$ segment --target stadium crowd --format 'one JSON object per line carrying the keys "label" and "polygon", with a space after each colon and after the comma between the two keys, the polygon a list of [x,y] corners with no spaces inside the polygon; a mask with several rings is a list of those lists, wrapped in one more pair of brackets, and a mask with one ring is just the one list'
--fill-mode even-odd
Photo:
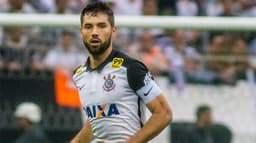
{"label": "stadium crowd", "polygon": [[[118,49],[142,61],[146,64],[153,75],[162,75],[168,77],[171,83],[176,83],[180,89],[187,83],[202,84],[225,84],[234,85],[239,79],[246,79],[246,71],[248,68],[255,69],[256,67],[256,34],[252,32],[236,31],[232,32],[228,31],[207,31],[185,30],[179,29],[173,30],[154,28],[150,29],[126,28],[120,28],[118,31],[114,41],[114,48]],[[52,71],[59,69],[63,69],[71,73],[76,67],[86,61],[88,54],[81,40],[78,28],[62,28],[38,27],[34,26],[32,27],[0,27],[0,77],[17,76],[25,76],[32,77],[36,75],[47,79],[45,75],[52,76]],[[139,15],[174,16],[221,16],[256,17],[256,0],[101,0],[109,3],[117,15]],[[59,14],[79,14],[81,9],[86,3],[95,1],[97,0],[0,0],[0,13],[28,13]],[[47,128],[64,128],[64,124],[68,128],[69,124],[65,122],[67,117],[73,122],[73,117],[80,115],[80,111],[74,112],[70,109],[70,115],[67,114],[66,110],[60,110],[58,115],[48,107],[44,117],[47,121]],[[48,95],[42,91],[50,88],[46,87],[38,91],[31,89],[37,94],[41,93]],[[8,109],[8,117],[12,116],[12,110],[9,111],[9,102],[5,104]],[[81,126],[75,124],[71,121],[70,126],[75,125],[75,129]],[[17,82],[18,86],[23,85],[23,82]],[[55,138],[61,138],[66,137],[62,135]],[[48,98],[42,96],[48,103]],[[30,82],[29,87],[35,82]],[[7,94],[1,97],[9,97]],[[53,95],[49,95],[53,101]],[[58,106],[56,109],[63,109]],[[50,85],[47,81],[45,85]],[[53,136],[57,136],[54,131]],[[9,83],[11,87],[15,86]],[[10,97],[11,100],[17,102]]]}
{"label": "stadium crowd", "polygon": [[[235,31],[237,32],[220,31],[216,32],[208,31],[183,30],[179,29],[175,30],[166,30],[157,28],[147,29],[136,29],[120,28],[114,42],[114,47],[123,51],[134,57],[143,61],[154,75],[165,75],[169,77],[171,82],[176,82],[182,85],[187,82],[193,83],[216,84],[222,83],[229,84],[234,84],[239,79],[245,79],[245,75],[246,69],[255,67],[250,57],[256,54],[256,39],[255,33],[251,32]],[[88,55],[79,36],[79,29],[46,28],[34,27],[29,28],[21,27],[1,27],[0,38],[0,70],[2,74],[24,73],[34,71],[50,71],[58,68],[62,68],[71,71],[77,66],[85,61]],[[246,16],[256,16],[256,4],[255,0],[157,0],[103,0],[111,6],[117,15],[149,15],[182,16],[237,16],[241,17]],[[43,13],[66,14],[79,14],[81,7],[91,0],[1,0],[0,5],[0,13]]]}

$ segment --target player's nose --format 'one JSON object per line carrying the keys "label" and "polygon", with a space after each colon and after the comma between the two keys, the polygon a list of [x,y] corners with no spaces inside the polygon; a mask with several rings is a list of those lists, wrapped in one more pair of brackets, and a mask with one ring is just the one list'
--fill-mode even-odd
{"label": "player's nose", "polygon": [[92,31],[92,35],[98,35],[99,33],[99,32],[98,28],[94,27]]}

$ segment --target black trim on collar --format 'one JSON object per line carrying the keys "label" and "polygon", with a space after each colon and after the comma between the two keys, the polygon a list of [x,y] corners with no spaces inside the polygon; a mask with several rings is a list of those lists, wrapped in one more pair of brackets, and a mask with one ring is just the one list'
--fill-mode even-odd
{"label": "black trim on collar", "polygon": [[104,68],[107,63],[111,62],[114,57],[115,57],[118,52],[117,51],[113,49],[111,52],[111,54],[107,57],[105,61],[95,68],[93,70],[90,66],[90,61],[89,57],[87,58],[86,65],[86,71],[88,72],[89,71],[90,72],[95,71],[95,70],[99,72],[100,71]]}

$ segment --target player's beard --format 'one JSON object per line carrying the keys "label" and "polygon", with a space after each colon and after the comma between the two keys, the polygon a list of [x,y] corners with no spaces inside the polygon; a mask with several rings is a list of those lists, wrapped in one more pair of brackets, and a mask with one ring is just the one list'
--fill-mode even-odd
{"label": "player's beard", "polygon": [[99,44],[99,48],[96,48],[91,45],[87,42],[83,41],[84,44],[87,49],[91,55],[96,56],[98,56],[105,52],[110,46],[112,38],[111,38],[112,36],[110,35],[108,39],[103,43],[100,45]]}

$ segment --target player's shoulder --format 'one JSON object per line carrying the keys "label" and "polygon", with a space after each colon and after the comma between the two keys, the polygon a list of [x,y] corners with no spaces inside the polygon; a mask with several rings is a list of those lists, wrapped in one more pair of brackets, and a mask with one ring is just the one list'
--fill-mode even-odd
{"label": "player's shoulder", "polygon": [[112,62],[117,61],[122,62],[122,66],[126,67],[127,68],[132,69],[138,67],[145,67],[146,69],[146,66],[140,61],[132,57],[131,57],[128,55],[122,52],[118,51],[114,58],[113,58]]}
{"label": "player's shoulder", "polygon": [[86,63],[84,63],[80,65],[74,69],[73,74],[73,78],[74,78],[80,75],[85,71],[86,71]]}
{"label": "player's shoulder", "polygon": [[142,87],[143,87],[145,83],[143,82],[147,80],[147,75],[149,72],[146,66],[140,61],[127,55],[123,53],[119,53],[121,54],[117,54],[118,56],[124,58],[125,61],[123,65],[126,69],[127,80],[130,87],[135,91],[136,91]]}

